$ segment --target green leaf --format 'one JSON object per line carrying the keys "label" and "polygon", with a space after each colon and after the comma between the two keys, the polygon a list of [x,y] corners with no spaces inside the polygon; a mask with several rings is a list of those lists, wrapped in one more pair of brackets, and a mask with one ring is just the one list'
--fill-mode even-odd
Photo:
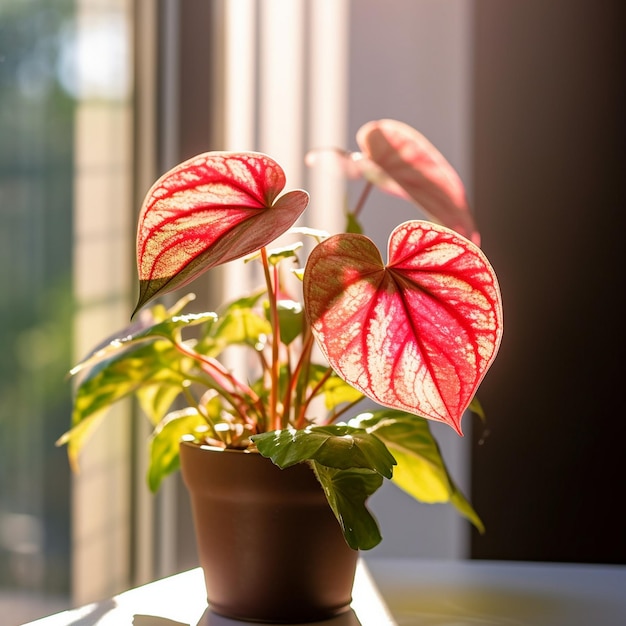
{"label": "green leaf", "polygon": [[[277,302],[277,306],[280,334],[280,339],[283,344],[288,345],[298,337],[302,332],[304,314],[302,304],[296,301],[283,299]],[[270,310],[268,301],[265,308],[266,317],[269,321]]]}
{"label": "green leaf", "polygon": [[215,358],[221,354],[229,345],[243,345],[256,348],[258,344],[264,342],[263,338],[271,333],[271,325],[255,308],[260,298],[265,294],[265,290],[260,290],[229,303],[219,314],[213,323],[205,325],[204,331],[197,347],[197,351],[207,356]]}
{"label": "green leaf", "polygon": [[133,344],[116,355],[91,367],[79,384],[75,393],[72,417],[72,429],[59,439],[59,444],[68,444],[68,453],[72,466],[77,466],[77,457],[86,438],[98,421],[90,419],[122,399],[133,395],[144,386],[158,385],[179,392],[186,377],[184,373],[186,357],[182,356],[169,341],[160,340],[144,343]]}
{"label": "green leaf", "polygon": [[480,418],[483,423],[486,423],[486,415],[482,406],[477,397],[475,396],[469,404],[468,409],[469,410]]}
{"label": "green leaf", "polygon": [[102,413],[95,413],[84,419],[62,435],[56,442],[57,446],[68,445],[68,457],[70,465],[73,471],[78,471],[78,457],[81,450],[90,433],[95,429],[103,417]]}
{"label": "green leaf", "polygon": [[[325,381],[322,387],[322,391],[324,394],[325,404],[326,408],[330,411],[334,409],[341,404],[348,403],[354,403],[365,397],[363,394],[342,379],[333,371],[332,375]],[[324,372],[327,368],[323,367]]]}
{"label": "green leaf", "polygon": [[301,430],[290,428],[255,435],[251,438],[262,455],[271,458],[274,463],[283,468],[305,461],[313,460],[325,466],[339,469],[364,468],[375,472],[387,478],[391,478],[395,460],[380,439],[362,429],[342,424],[327,426],[310,426]]}
{"label": "green leaf", "polygon": [[368,550],[379,544],[381,540],[381,535],[377,522],[365,505],[367,499],[381,486],[383,479],[381,475],[374,471],[361,468],[339,469],[328,467],[314,461],[312,465],[325,493],[332,510],[340,524],[346,541],[350,547],[356,550]]}
{"label": "green leaf", "polygon": [[235,308],[230,310],[213,325],[210,334],[204,337],[202,345],[199,349],[208,356],[216,357],[226,348],[233,345],[244,345],[254,348],[258,345],[264,343],[264,337],[271,333],[271,326],[265,318],[253,309]]}
{"label": "green leaf", "polygon": [[298,261],[298,257],[297,253],[303,246],[302,242],[295,242],[295,243],[279,248],[274,248],[267,251],[267,257],[270,264],[275,266],[285,259],[290,259]]}
{"label": "green leaf", "polygon": [[[320,381],[324,380],[316,395],[323,395],[325,407],[328,412],[333,412],[339,405],[346,404],[354,404],[365,397],[362,393],[343,380],[327,365],[322,365],[315,363],[311,363],[306,373],[306,383],[309,389],[313,389]],[[329,369],[331,374],[328,376]]]}
{"label": "green leaf", "polygon": [[284,468],[299,462],[310,462],[323,488],[329,503],[340,524],[347,542],[354,549],[369,549],[380,543],[381,537],[377,523],[365,505],[366,499],[381,486],[384,477],[390,478],[395,460],[377,437],[360,429],[341,424],[330,426],[312,426],[303,430],[287,429],[251,436],[261,455],[268,457],[280,467]]}
{"label": "green leaf", "polygon": [[162,340],[149,343],[138,344],[116,356],[94,366],[76,388],[72,421],[74,426],[90,415],[106,408],[118,401],[133,394],[141,387],[147,384],[172,385],[180,390],[182,383],[185,379],[183,362],[187,358],[182,355],[167,341]]}
{"label": "green leaf", "polygon": [[230,311],[238,308],[243,309],[249,309],[254,307],[263,296],[267,294],[267,290],[264,288],[259,288],[252,292],[228,303],[224,308],[219,310],[220,317],[224,315]]}
{"label": "green leaf", "polygon": [[417,500],[428,503],[449,502],[481,532],[485,529],[479,517],[453,481],[442,458],[439,447],[431,432],[427,420],[408,413],[391,409],[385,409],[355,417],[349,424],[364,428],[381,439],[399,463],[394,471],[393,482]]}
{"label": "green leaf", "polygon": [[190,293],[168,310],[161,305],[156,305],[141,313],[138,320],[96,348],[69,373],[74,376],[81,375],[75,393],[71,429],[59,438],[57,445],[67,444],[70,463],[75,469],[80,450],[88,436],[99,422],[102,412],[118,401],[137,394],[144,409],[153,423],[158,423],[182,388],[192,361],[175,349],[173,342],[181,341],[180,332],[185,327],[212,322],[216,316],[213,312],[196,315],[180,315],[183,308],[195,297]]}
{"label": "green leaf", "polygon": [[[167,339],[171,342],[180,341],[180,332],[183,328],[200,324],[211,323],[215,320],[217,314],[210,312],[200,314],[186,315],[173,315],[164,319],[149,314],[144,316],[140,322],[132,324],[96,348],[70,371],[70,375],[74,376],[90,368],[96,367],[99,363],[115,358],[124,358],[124,354],[130,350],[135,350],[137,345],[149,345],[149,342],[161,338]],[[151,309],[150,313],[163,308],[156,306]]]}
{"label": "green leaf", "polygon": [[347,213],[346,217],[347,221],[345,231],[347,233],[363,234],[363,228],[357,217],[354,213]]}
{"label": "green leaf", "polygon": [[329,237],[330,233],[324,230],[307,227],[292,227],[288,232],[288,234],[300,234],[314,238],[318,243]]}
{"label": "green leaf", "polygon": [[147,478],[149,486],[152,492],[156,492],[164,478],[178,469],[180,465],[179,454],[179,443],[184,436],[190,435],[199,430],[206,429],[206,422],[196,409],[189,408],[171,414],[156,428],[150,442],[150,461]]}
{"label": "green leaf", "polygon": [[179,331],[183,328],[208,323],[213,324],[217,317],[215,312],[203,312],[205,313],[193,314],[177,315],[163,321],[149,328],[133,337],[134,340],[138,339],[156,337],[163,337],[175,341],[179,336]]}
{"label": "green leaf", "polygon": [[150,420],[153,425],[157,424],[166,416],[175,400],[181,394],[181,388],[180,384],[170,385],[160,383],[153,385],[147,385],[136,390],[136,396],[142,410]]}

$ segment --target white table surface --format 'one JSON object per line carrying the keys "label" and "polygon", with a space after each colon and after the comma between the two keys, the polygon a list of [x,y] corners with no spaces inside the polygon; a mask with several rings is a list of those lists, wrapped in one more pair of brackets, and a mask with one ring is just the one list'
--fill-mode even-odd
{"label": "white table surface", "polygon": [[[317,624],[327,626],[626,626],[626,566],[499,562],[495,561],[438,561],[407,559],[371,559],[359,565],[351,612]],[[25,626],[234,626],[242,623],[212,614],[206,606],[202,572],[195,569],[124,593],[105,601],[40,619]]]}
{"label": "white table surface", "polygon": [[449,561],[382,560],[368,562],[368,568],[398,625],[435,626],[626,626],[626,566],[502,562],[494,561]]}

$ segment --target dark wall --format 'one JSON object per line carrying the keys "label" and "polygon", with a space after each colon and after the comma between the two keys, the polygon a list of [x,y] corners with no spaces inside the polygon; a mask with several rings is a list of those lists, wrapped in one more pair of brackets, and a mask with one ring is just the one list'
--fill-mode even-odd
{"label": "dark wall", "polygon": [[626,517],[624,513],[626,442],[624,395],[624,215],[626,211],[625,107],[626,57],[624,53],[626,4],[621,0],[477,0],[475,20],[475,174],[474,201],[486,251],[499,274],[505,309],[505,335],[500,355],[479,393],[488,416],[488,433],[482,445],[477,442],[485,433],[476,425],[471,499],[487,525],[487,534],[472,537],[473,558],[626,563]]}

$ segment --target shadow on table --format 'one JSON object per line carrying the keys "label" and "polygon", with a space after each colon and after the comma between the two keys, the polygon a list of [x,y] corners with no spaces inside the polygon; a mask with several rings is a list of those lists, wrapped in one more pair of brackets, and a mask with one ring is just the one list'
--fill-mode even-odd
{"label": "shadow on table", "polygon": [[[167,618],[143,614],[135,614],[133,617],[133,626],[234,626],[242,624],[242,622],[230,619],[214,613],[208,607],[200,619],[196,624],[191,625]],[[321,622],[315,622],[307,624],[307,626],[362,626],[354,611],[350,610],[335,617]],[[257,622],[255,626],[264,626],[264,624]],[[77,622],[75,626],[79,626],[81,622]]]}
{"label": "shadow on table", "polygon": [[140,614],[135,614],[133,617],[133,626],[191,626],[188,624],[167,618],[165,618],[156,616]]}
{"label": "shadow on table", "polygon": [[[322,622],[315,622],[307,624],[307,626],[363,626],[352,609],[333,618],[325,620]],[[231,626],[240,625],[242,622],[230,619],[214,613],[208,607],[202,616],[195,626]],[[264,626],[264,624],[256,622],[256,626]]]}

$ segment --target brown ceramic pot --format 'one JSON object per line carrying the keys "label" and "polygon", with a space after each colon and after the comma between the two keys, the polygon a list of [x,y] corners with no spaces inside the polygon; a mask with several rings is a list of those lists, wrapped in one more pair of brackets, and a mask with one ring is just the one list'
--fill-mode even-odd
{"label": "brown ceramic pot", "polygon": [[235,619],[279,623],[318,621],[332,617],[349,609],[358,553],[347,546],[338,523],[311,468],[301,464],[282,470],[258,453],[218,449],[182,442],[180,448],[182,474],[191,498],[200,562],[204,572],[208,603],[213,612]]}

